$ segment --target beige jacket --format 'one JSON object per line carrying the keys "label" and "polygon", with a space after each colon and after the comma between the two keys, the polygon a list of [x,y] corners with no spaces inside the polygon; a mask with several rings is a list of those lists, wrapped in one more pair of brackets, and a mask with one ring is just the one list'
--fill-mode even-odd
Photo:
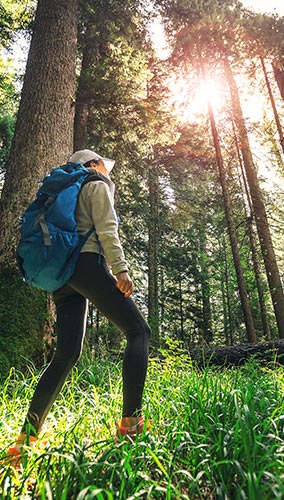
{"label": "beige jacket", "polygon": [[85,235],[91,227],[95,226],[96,233],[92,233],[82,248],[81,252],[94,252],[99,254],[103,254],[114,275],[128,270],[123,250],[118,235],[118,224],[114,208],[113,197],[109,186],[103,181],[92,181],[84,185],[79,195],[75,214],[79,235]]}

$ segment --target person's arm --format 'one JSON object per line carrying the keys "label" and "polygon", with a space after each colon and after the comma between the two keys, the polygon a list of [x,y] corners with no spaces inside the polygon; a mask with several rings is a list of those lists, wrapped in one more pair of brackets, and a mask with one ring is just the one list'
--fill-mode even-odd
{"label": "person's arm", "polygon": [[130,296],[133,291],[133,283],[128,274],[128,269],[127,264],[121,243],[118,234],[118,224],[109,188],[104,182],[91,182],[89,190],[89,198],[91,206],[92,219],[94,224],[99,241],[102,247],[103,253],[107,261],[111,268],[113,273],[117,280],[117,288],[126,296]]}

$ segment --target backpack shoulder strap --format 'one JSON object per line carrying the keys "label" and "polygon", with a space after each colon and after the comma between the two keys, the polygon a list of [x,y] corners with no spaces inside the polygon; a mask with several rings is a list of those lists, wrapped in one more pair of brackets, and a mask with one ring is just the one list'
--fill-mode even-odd
{"label": "backpack shoulder strap", "polygon": [[111,186],[111,182],[109,179],[99,172],[93,169],[90,169],[90,173],[85,179],[82,184],[82,187],[86,184],[93,181],[102,181],[106,183],[109,187]]}

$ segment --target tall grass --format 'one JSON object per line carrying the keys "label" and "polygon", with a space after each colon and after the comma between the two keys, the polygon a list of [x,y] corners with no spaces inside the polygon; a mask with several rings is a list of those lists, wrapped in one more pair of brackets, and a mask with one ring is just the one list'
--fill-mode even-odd
{"label": "tall grass", "polygon": [[[121,396],[121,363],[108,360],[98,360],[88,365],[81,365],[74,370],[61,395],[52,408],[45,425],[41,442],[29,454],[22,472],[17,472],[12,467],[1,466],[0,483],[0,499],[76,499],[80,500],[99,499],[209,499],[284,499],[284,377],[282,368],[275,366],[263,368],[253,361],[238,369],[222,369],[206,368],[201,371],[193,367],[187,357],[166,355],[164,361],[150,360],[145,397],[145,412],[153,420],[151,433],[144,435],[133,445],[123,441],[118,445],[114,443],[115,423],[120,418]],[[37,373],[31,370],[29,378],[12,371],[2,388],[0,448],[3,454],[15,438],[21,425],[37,380]],[[43,443],[47,437],[49,444]]]}

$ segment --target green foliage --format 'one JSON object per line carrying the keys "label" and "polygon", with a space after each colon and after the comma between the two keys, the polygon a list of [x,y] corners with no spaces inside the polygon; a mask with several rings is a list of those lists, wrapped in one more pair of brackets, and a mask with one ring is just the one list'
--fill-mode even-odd
{"label": "green foliage", "polygon": [[3,115],[5,116],[0,117],[0,145],[1,143],[0,150],[0,171],[5,169],[12,141],[14,130],[14,118],[8,115]]}
{"label": "green foliage", "polygon": [[241,22],[250,40],[250,46],[254,46],[259,51],[260,47],[262,53],[272,56],[274,58],[280,58],[284,52],[283,31],[284,33],[284,18],[277,15],[271,15],[249,12],[244,16]]}
{"label": "green foliage", "polygon": [[[175,222],[163,247],[162,260],[166,268],[163,272],[163,281],[166,285],[162,295],[162,308],[172,320],[168,330],[181,337],[199,339],[201,334],[204,339],[204,298],[209,296],[215,340],[220,343],[222,332],[227,342],[243,341],[245,331],[237,288],[236,278],[230,246],[228,242],[218,178],[205,179],[200,173],[202,169],[215,164],[205,146],[213,149],[213,145],[208,144],[208,125],[202,111],[196,118],[196,126],[202,122],[206,123],[207,130],[200,130],[199,144],[192,125],[187,132],[190,140],[185,141],[183,131],[176,145],[172,148],[174,156],[170,156],[170,185],[177,199],[171,219]],[[193,122],[194,118],[190,116],[191,95],[204,84],[204,68],[210,77],[222,84],[224,110],[218,109],[218,130],[225,169],[226,182],[231,197],[234,222],[236,226],[243,270],[256,327],[261,339],[262,332],[261,317],[247,224],[246,199],[242,192],[245,188],[240,185],[240,159],[236,150],[236,138],[233,133],[230,115],[231,104],[226,99],[228,88],[223,78],[222,59],[230,58],[235,76],[240,78],[238,84],[243,92],[253,91],[259,52],[269,37],[275,53],[279,52],[279,44],[283,35],[283,21],[275,16],[255,16],[241,8],[241,4],[233,0],[224,2],[199,0],[194,2],[164,0],[155,3],[161,13],[172,47],[171,61],[173,74],[184,75],[184,104],[188,103],[188,120]],[[191,232],[189,225],[193,214],[196,221]],[[247,79],[248,69],[253,67],[252,80]],[[182,174],[182,169],[186,172],[183,178],[179,175],[174,176],[175,170]],[[264,283],[263,289],[267,300],[267,288]],[[180,110],[181,121],[187,119]],[[188,175],[187,165],[192,167],[192,172]],[[271,331],[275,330],[275,323],[272,319]],[[204,245],[200,245],[200,237],[204,239]],[[247,82],[241,81],[245,73]],[[206,90],[210,100],[210,89]],[[270,303],[266,300],[268,310]],[[260,265],[261,273],[264,266]]]}
{"label": "green foliage", "polygon": [[3,46],[8,46],[14,39],[16,31],[17,32],[20,30],[25,30],[30,29],[31,24],[34,12],[35,4],[36,4],[35,0],[2,0],[0,7],[0,28],[1,42]]}
{"label": "green foliage", "polygon": [[192,364],[188,352],[184,348],[184,344],[180,340],[176,340],[170,337],[166,337],[163,343],[163,347],[159,348],[159,352],[162,357],[162,364],[165,370],[180,367],[188,370],[192,369]]}
{"label": "green foliage", "polygon": [[19,100],[19,93],[16,89],[16,70],[13,66],[12,61],[6,57],[2,57],[0,54],[0,172],[5,169],[10,149],[14,131],[15,117]]}
{"label": "green foliage", "polygon": [[14,129],[15,117],[19,102],[19,94],[18,83],[22,75],[19,75],[19,69],[14,64],[13,58],[10,52],[12,44],[16,44],[17,37],[20,33],[22,37],[27,36],[30,30],[36,4],[35,0],[2,0],[0,7],[0,34],[1,38],[0,67],[0,172],[5,169],[10,150]]}
{"label": "green foliage", "polygon": [[[2,467],[0,479],[0,499],[13,500],[18,498],[99,499],[124,500],[133,498],[170,499],[206,498],[267,499],[283,499],[283,463],[284,457],[283,408],[283,372],[276,366],[262,368],[252,360],[241,368],[228,370],[208,368],[200,372],[191,365],[190,359],[175,357],[171,354],[168,361],[153,359],[150,364],[145,395],[146,415],[153,419],[151,433],[142,436],[133,446],[123,441],[118,445],[114,443],[115,421],[119,421],[121,400],[121,363],[99,360],[74,370],[60,397],[53,406],[39,442],[33,450],[29,450],[22,475],[7,467]],[[11,444],[21,424],[37,380],[37,372],[31,371],[28,378],[13,370],[2,386],[0,413],[2,425],[0,444],[2,452]]]}
{"label": "green foliage", "polygon": [[79,78],[77,100],[79,105],[85,103],[88,108],[88,133],[85,142],[90,146],[106,151],[117,159],[117,164],[128,164],[132,170],[139,168],[138,163],[143,159],[153,154],[152,148],[154,144],[165,142],[165,134],[173,136],[173,128],[161,106],[162,82],[164,69],[154,60],[153,51],[148,39],[146,28],[147,14],[141,3],[133,0],[121,3],[117,0],[109,2],[104,0],[96,4],[85,2],[81,4],[81,27],[79,35],[79,44],[82,54],[82,68]]}
{"label": "green foliage", "polygon": [[0,373],[2,377],[7,375],[10,367],[15,367],[20,370],[25,368],[29,360],[37,363],[42,359],[43,349],[43,327],[46,323],[48,318],[46,294],[28,286],[22,282],[22,278],[18,270],[14,267],[2,261],[0,268],[0,293],[1,297],[0,312],[1,321],[0,328],[0,350],[1,354]]}
{"label": "green foliage", "polygon": [[[135,299],[143,310],[147,308],[148,232],[150,216],[147,175],[150,166],[156,168],[159,176],[157,232],[161,238],[156,272],[158,276],[160,291],[160,312],[162,336],[183,340],[185,345],[212,340],[208,333],[210,320],[213,327],[213,343],[234,343],[245,340],[245,331],[232,256],[228,240],[219,181],[214,170],[214,159],[206,119],[177,129],[175,117],[166,112],[164,105],[169,96],[165,88],[169,74],[180,74],[182,70],[176,65],[173,69],[164,60],[161,65],[155,60],[145,30],[146,16],[139,1],[100,0],[80,2],[79,57],[82,57],[82,71],[78,79],[78,104],[87,103],[89,118],[85,147],[93,147],[103,154],[116,157],[117,163],[112,176],[117,183],[117,208],[121,219],[120,234],[135,282]],[[281,46],[283,19],[257,18],[240,9],[240,3],[236,0],[191,2],[163,0],[157,2],[175,43],[174,62],[181,61],[189,79],[189,93],[193,93],[200,80],[198,63],[200,54],[212,66],[212,75],[218,66],[224,45],[237,71],[246,59],[254,39],[258,39],[272,53]],[[229,186],[241,249],[241,257],[257,329],[261,331],[259,307],[240,185],[228,107],[220,122]],[[13,115],[17,104],[13,73],[0,72],[0,138],[2,145],[0,156],[0,167],[4,168],[13,132]],[[7,43],[13,38],[8,34],[21,27],[19,8],[25,4],[21,1],[15,2],[6,0],[1,8]],[[112,329],[104,325],[97,333],[98,352],[103,353],[112,348]],[[206,320],[204,300],[212,307]],[[276,325],[270,309],[272,332]],[[3,351],[3,365],[10,365]],[[277,244],[283,247],[281,230]]]}

